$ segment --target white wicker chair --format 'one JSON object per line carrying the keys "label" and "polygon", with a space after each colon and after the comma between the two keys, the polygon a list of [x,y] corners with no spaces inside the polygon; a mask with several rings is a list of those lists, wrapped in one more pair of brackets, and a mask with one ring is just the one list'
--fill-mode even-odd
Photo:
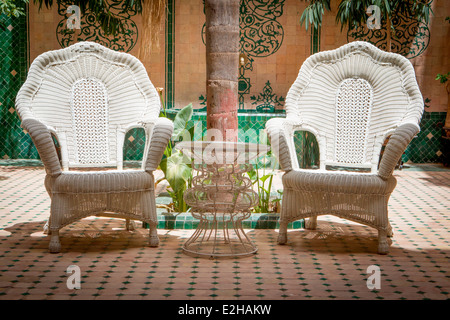
{"label": "white wicker chair", "polygon": [[[138,59],[128,54],[114,51],[92,42],[80,42],[67,48],[44,53],[35,59],[30,68],[27,79],[16,97],[16,109],[22,121],[22,126],[30,135],[38,151],[46,171],[45,186],[51,198],[50,217],[46,227],[50,237],[49,252],[59,252],[61,247],[59,233],[61,228],[82,218],[93,215],[117,217],[125,219],[130,230],[130,220],[140,220],[149,223],[150,246],[158,246],[157,225],[153,172],[158,166],[173,130],[173,123],[165,118],[159,118],[160,106],[159,95],[149,79],[146,70]],[[144,128],[146,141],[141,170],[123,170],[123,148],[125,135],[128,130],[137,127]],[[76,167],[116,167],[116,170],[84,171],[68,171]],[[52,135],[56,138],[60,146],[61,162],[56,151]]]}
{"label": "white wicker chair", "polygon": [[[302,66],[296,80],[290,89],[286,98],[286,118],[274,118],[265,123],[274,154],[278,157],[281,169],[285,171],[282,180],[284,189],[280,219],[279,244],[287,243],[287,225],[290,221],[310,217],[305,226],[310,229],[316,229],[318,215],[331,214],[373,227],[378,230],[378,253],[383,254],[388,253],[393,233],[388,218],[388,200],[397,183],[393,173],[395,166],[411,140],[419,130],[419,124],[423,111],[423,100],[416,81],[414,70],[409,60],[397,54],[384,52],[367,42],[352,42],[335,50],[320,52],[309,57]],[[320,170],[299,169],[293,138],[295,131],[308,131],[315,135],[318,142],[320,154]],[[329,170],[337,167],[365,169],[369,172],[335,171]],[[383,143],[390,136],[380,163],[379,159]]]}

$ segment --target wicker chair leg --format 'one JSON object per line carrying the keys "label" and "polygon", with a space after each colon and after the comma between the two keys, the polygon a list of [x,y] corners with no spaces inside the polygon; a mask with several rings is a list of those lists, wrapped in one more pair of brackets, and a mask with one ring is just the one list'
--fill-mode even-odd
{"label": "wicker chair leg", "polygon": [[49,252],[52,253],[59,253],[61,249],[61,245],[59,237],[59,230],[52,230],[50,231],[51,237],[49,245]]}
{"label": "wicker chair leg", "polygon": [[133,220],[127,219],[126,220],[126,230],[129,231],[133,231],[137,228],[135,228],[135,224]]}
{"label": "wicker chair leg", "polygon": [[278,244],[286,244],[287,242],[287,228],[288,222],[286,221],[280,221],[280,226],[278,238]]}
{"label": "wicker chair leg", "polygon": [[379,230],[378,233],[378,253],[381,254],[387,254],[389,253],[389,249],[392,242],[390,238],[388,238],[388,231],[384,230]]}
{"label": "wicker chair leg", "polygon": [[317,228],[317,216],[313,216],[315,217],[311,217],[305,221],[305,229],[314,230]]}
{"label": "wicker chair leg", "polygon": [[159,238],[157,232],[157,225],[155,222],[151,222],[150,224],[149,222],[149,246],[152,247],[158,247],[159,245]]}
{"label": "wicker chair leg", "polygon": [[392,227],[391,227],[390,223],[389,223],[387,231],[387,237],[388,237],[392,238],[394,234],[393,233]]}

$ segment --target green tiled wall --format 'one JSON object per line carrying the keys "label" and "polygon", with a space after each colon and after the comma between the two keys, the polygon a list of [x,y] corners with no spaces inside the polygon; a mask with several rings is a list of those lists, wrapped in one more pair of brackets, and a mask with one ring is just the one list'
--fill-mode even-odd
{"label": "green tiled wall", "polygon": [[[265,125],[268,120],[275,117],[285,117],[285,113],[238,113],[238,141],[250,143],[267,143],[267,135],[265,132]],[[313,167],[318,165],[319,155],[316,138],[313,135],[302,132],[297,132],[294,137],[297,152],[297,156],[300,167],[304,168]],[[206,112],[195,112],[191,120],[188,124],[188,129],[195,125],[197,125],[199,129],[194,132],[194,140],[200,140],[206,133]],[[177,111],[175,110],[169,110],[167,111],[169,118],[174,119]],[[130,161],[134,159],[126,159]]]}
{"label": "green tiled wall", "polygon": [[4,29],[0,27],[0,123],[0,158],[5,159],[33,159],[38,156],[37,152],[28,135],[26,135],[20,127],[20,121],[15,110],[15,98],[18,91],[26,78],[28,65],[27,32],[27,18],[23,16],[19,18],[12,18],[2,15],[0,19],[3,23]]}
{"label": "green tiled wall", "polygon": [[[196,229],[199,223],[199,220],[194,218],[191,213],[167,213],[165,208],[157,208],[158,228],[163,229]],[[251,217],[242,221],[242,225],[244,229],[279,229],[279,214],[273,213],[274,214],[262,213],[252,213]],[[303,219],[288,223],[288,229],[300,229],[304,227],[304,220]],[[168,204],[173,200],[168,195],[162,194],[156,198],[157,204]]]}
{"label": "green tiled wall", "polygon": [[175,69],[175,4],[175,0],[168,0],[166,8],[166,15],[165,38],[165,59],[166,63],[165,70],[165,92],[166,96],[165,98],[166,104],[168,108],[173,108],[174,99]]}
{"label": "green tiled wall", "polygon": [[[191,213],[167,213],[162,210],[157,214],[158,222],[158,229],[196,229],[199,223],[199,220],[194,218]],[[242,227],[245,229],[280,229],[279,218],[279,214],[252,213],[251,217],[242,221]],[[300,229],[304,227],[304,219],[288,223],[288,229]]]}
{"label": "green tiled wall", "polygon": [[[403,162],[422,163],[433,163],[442,161],[442,145],[441,136],[442,126],[445,121],[446,112],[426,112],[423,117],[421,123],[421,131],[413,140],[403,155]],[[270,118],[277,117],[284,117],[284,113],[272,114],[265,114],[251,113],[247,114],[241,113],[238,115],[239,125],[239,141],[243,142],[258,143],[264,143],[261,139],[265,135],[260,132],[265,129],[265,124]],[[316,139],[313,135],[298,131],[294,137],[299,165],[304,168],[311,167],[319,166],[319,152]],[[125,145],[126,149],[127,160],[139,160],[133,157],[135,156],[141,157],[141,152],[136,152],[135,148],[143,148],[142,140],[143,134],[133,134],[137,137],[132,137],[133,143],[127,140]],[[206,112],[195,112],[187,127],[190,128],[196,123],[202,130],[198,130],[194,136],[194,140],[197,140],[204,136],[206,131]],[[169,118],[174,119],[177,110],[169,110],[168,113]]]}
{"label": "green tiled wall", "polygon": [[413,163],[438,163],[442,162],[442,127],[445,122],[446,112],[425,112],[420,123],[421,130],[415,139],[414,138],[403,156],[402,160],[405,162],[409,161]]}
{"label": "green tiled wall", "polygon": [[124,160],[141,160],[143,156],[143,153],[145,145],[145,136],[144,129],[140,128],[136,128],[131,130],[127,133],[125,137],[124,148]]}

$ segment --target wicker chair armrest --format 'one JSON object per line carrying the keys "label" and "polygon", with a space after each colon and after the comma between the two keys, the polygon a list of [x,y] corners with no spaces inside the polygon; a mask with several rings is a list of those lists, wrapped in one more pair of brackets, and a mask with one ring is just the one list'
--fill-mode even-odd
{"label": "wicker chair armrest", "polygon": [[61,166],[55,147],[51,134],[46,125],[35,119],[28,118],[22,121],[21,127],[27,131],[30,135],[38,151],[40,157],[44,165],[47,174],[51,176],[56,176],[60,175],[62,171]]}
{"label": "wicker chair armrest", "polygon": [[380,165],[378,171],[378,175],[382,178],[386,180],[392,175],[396,165],[407,147],[416,134],[420,131],[420,127],[414,123],[404,123],[398,127],[390,137],[387,145],[383,154]]}
{"label": "wicker chair armrest", "polygon": [[160,163],[163,156],[165,150],[171,138],[173,131],[174,126],[171,120],[166,118],[160,117],[154,123],[147,155],[146,157],[144,170],[149,171],[153,171],[157,169]]}
{"label": "wicker chair armrest", "polygon": [[271,149],[274,154],[277,158],[279,162],[281,169],[286,172],[290,171],[298,167],[296,159],[296,155],[295,148],[293,142],[293,130],[294,124],[290,123],[287,119],[283,118],[272,118],[267,121],[266,125],[266,129],[271,145]]}

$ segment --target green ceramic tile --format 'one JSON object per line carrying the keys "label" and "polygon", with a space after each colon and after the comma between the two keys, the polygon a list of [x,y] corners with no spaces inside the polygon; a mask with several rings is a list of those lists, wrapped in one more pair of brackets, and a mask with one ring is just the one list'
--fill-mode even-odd
{"label": "green ceramic tile", "polygon": [[15,110],[15,98],[18,91],[26,78],[28,66],[27,25],[27,17],[11,18],[1,14],[0,19],[4,28],[0,28],[0,77],[1,81],[0,90],[0,135],[2,138],[0,142],[0,159],[36,159],[38,156],[37,152],[28,135],[24,133],[20,126],[20,121]]}

